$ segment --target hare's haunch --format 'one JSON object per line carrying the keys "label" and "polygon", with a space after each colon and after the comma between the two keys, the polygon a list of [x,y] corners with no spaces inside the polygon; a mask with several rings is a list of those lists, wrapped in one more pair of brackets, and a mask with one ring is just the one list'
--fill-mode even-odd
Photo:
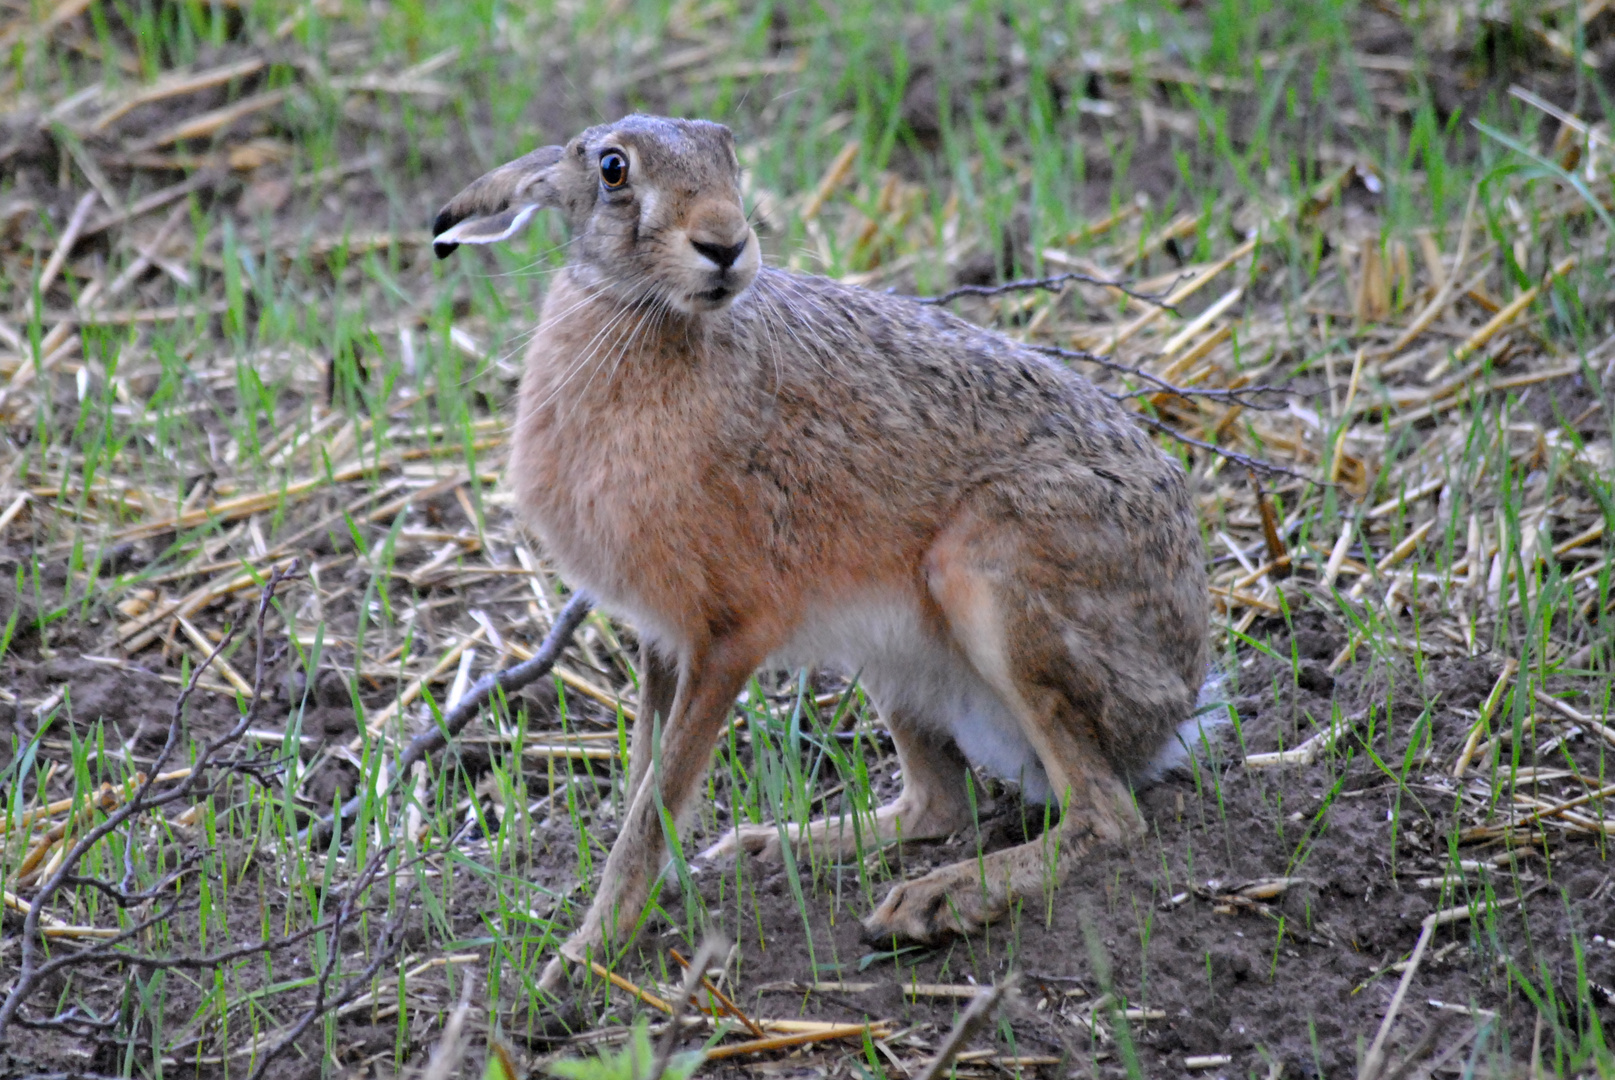
{"label": "hare's haunch", "polygon": [[[590,910],[562,952],[573,958],[632,930],[666,854],[658,803],[684,818],[737,695],[764,663],[831,664],[858,671],[893,735],[904,776],[902,794],[856,832],[863,842],[944,837],[970,823],[965,774],[973,765],[1020,782],[1025,796],[1058,806],[1060,843],[1033,842],[899,884],[865,923],[872,935],[923,941],[981,926],[1061,877],[1096,844],[1135,836],[1143,827],[1126,778],[1141,775],[1191,714],[1207,663],[1207,585],[1193,509],[1181,470],[1090,382],[1033,351],[930,306],[763,266],[743,208],[731,132],[714,123],[631,116],[496,168],[446,204],[435,224],[438,252],[507,238],[538,209],[558,209],[572,229],[569,261],[548,292],[521,386],[511,477],[519,508],[567,579],[634,624],[643,640],[641,701],[630,754],[629,805]],[[827,819],[787,833],[792,843],[851,853],[851,823]],[[743,851],[778,856],[779,830],[737,827],[706,855]],[[651,774],[653,732],[660,732],[659,772]]]}

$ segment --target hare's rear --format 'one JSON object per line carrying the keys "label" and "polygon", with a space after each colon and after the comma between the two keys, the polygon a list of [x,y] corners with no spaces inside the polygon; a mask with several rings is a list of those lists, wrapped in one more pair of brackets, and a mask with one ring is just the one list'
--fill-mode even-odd
{"label": "hare's rear", "polygon": [[[903,794],[875,815],[879,840],[944,837],[970,823],[966,776],[972,764],[1019,782],[1026,796],[1058,807],[1057,843],[1034,841],[900,883],[865,923],[872,934],[924,941],[987,924],[1019,897],[1037,896],[1098,842],[1125,840],[1143,828],[1126,778],[1143,770],[1191,713],[1207,661],[1207,591],[1196,523],[1181,470],[1088,381],[1003,337],[909,300],[762,266],[742,207],[731,133],[712,123],[632,116],[511,162],[468,187],[438,217],[439,249],[506,238],[537,208],[561,209],[572,227],[571,259],[549,291],[522,383],[511,474],[519,507],[567,578],[637,626],[643,644],[641,703],[631,752],[630,804],[589,913],[562,951],[573,958],[632,929],[666,856],[658,803],[685,817],[736,697],[754,671],[767,662],[838,664],[861,675],[892,733],[903,770]],[[739,850],[778,855],[778,829],[738,827],[708,854]],[[854,830],[827,820],[790,834],[794,842],[851,852]]]}

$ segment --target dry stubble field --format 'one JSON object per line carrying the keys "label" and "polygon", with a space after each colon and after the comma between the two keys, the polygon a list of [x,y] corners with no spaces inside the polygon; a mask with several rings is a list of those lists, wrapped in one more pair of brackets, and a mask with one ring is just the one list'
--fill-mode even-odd
{"label": "dry stubble field", "polygon": [[[423,225],[439,202],[489,166],[630,108],[710,116],[735,127],[769,259],[879,288],[935,294],[969,284],[955,311],[1055,350],[1139,411],[1190,471],[1201,509],[1228,723],[1189,769],[1139,794],[1151,833],[981,935],[922,952],[864,945],[856,922],[896,879],[1015,840],[1043,824],[1002,787],[982,788],[978,827],[943,844],[909,844],[848,862],[677,869],[614,975],[672,1001],[712,926],[732,945],[685,1016],[684,1046],[710,1045],[710,1074],[919,1076],[980,986],[1020,978],[949,1063],[959,1076],[1608,1076],[1615,967],[1610,864],[1612,418],[1615,336],[1609,273],[1615,4],[1235,1],[921,5],[901,15],[878,3],[410,4],[0,0],[0,593],[0,713],[7,750],[0,780],[0,1076],[475,1075],[490,1058],[519,1074],[616,1048],[651,1005],[591,977],[551,1000],[536,977],[588,902],[621,802],[621,755],[635,702],[634,628],[591,615],[547,679],[496,701],[444,752],[398,771],[402,741],[431,728],[477,678],[532,654],[568,595],[513,517],[500,474],[523,337],[565,237],[542,220],[509,249],[434,262]],[[739,704],[687,851],[734,822],[864,813],[894,793],[891,745],[848,672],[764,672]],[[1073,279],[999,291],[1005,281],[1072,273],[1127,283],[1167,306]],[[335,835],[307,829],[349,799],[358,811]],[[644,1077],[643,1053],[587,1075]]]}

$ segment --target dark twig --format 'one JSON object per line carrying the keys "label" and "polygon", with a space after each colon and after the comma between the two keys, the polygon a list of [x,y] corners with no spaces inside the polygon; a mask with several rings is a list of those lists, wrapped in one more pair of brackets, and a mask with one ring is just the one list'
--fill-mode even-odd
{"label": "dark twig", "polygon": [[1270,411],[1283,407],[1251,398],[1247,395],[1275,392],[1278,388],[1263,386],[1244,388],[1140,388],[1124,392],[1102,391],[1113,400],[1119,402],[1145,398],[1164,393],[1183,397],[1230,404],[1258,410]]}
{"label": "dark twig", "polygon": [[170,888],[182,877],[193,870],[201,858],[199,854],[192,853],[181,859],[181,864],[150,888],[139,892],[130,892],[126,889],[96,877],[70,874],[64,878],[63,885],[75,887],[89,887],[98,890],[120,907],[126,908],[152,900]]}
{"label": "dark twig", "polygon": [[[104,957],[118,945],[133,939],[145,931],[170,919],[179,909],[183,902],[183,897],[177,896],[157,912],[142,919],[112,937],[99,940],[85,949],[65,954],[47,962],[32,966],[27,972],[35,985],[61,969],[85,964]],[[119,957],[128,961],[133,957]],[[36,902],[34,911],[39,910]]]}
{"label": "dark twig", "polygon": [[78,871],[85,855],[109,835],[144,812],[192,795],[202,777],[212,769],[230,764],[214,760],[222,749],[239,741],[255,720],[261,703],[266,664],[265,623],[277,587],[296,570],[295,562],[284,571],[276,571],[261,593],[256,622],[258,656],[252,700],[235,727],[201,747],[188,774],[166,790],[157,791],[158,778],[181,744],[186,708],[203,674],[234,640],[233,630],[197,666],[174,704],[166,740],[150,767],[150,771],[134,785],[131,794],[99,824],[87,830],[64,855],[57,869],[42,881],[25,916],[19,942],[18,974],[0,1009],[0,1040],[25,1001],[40,986],[45,975],[65,967],[90,962],[167,916],[178,906],[178,898],[159,915],[140,920],[132,927],[85,950],[42,963],[40,956],[40,921],[51,899]]}
{"label": "dark twig", "polygon": [[1252,471],[1267,475],[1283,475],[1322,486],[1329,486],[1326,482],[1291,469],[1189,436],[1161,420],[1144,413],[1134,413],[1135,419],[1183,444],[1214,454]]}
{"label": "dark twig", "polygon": [[[480,678],[453,708],[444,713],[440,723],[416,736],[406,747],[395,764],[389,767],[390,782],[382,797],[390,795],[414,764],[443,748],[469,724],[496,692],[512,693],[534,682],[549,672],[560,655],[570,643],[573,634],[592,608],[592,601],[582,592],[574,594],[562,611],[537,651],[527,661]],[[309,825],[301,834],[307,843],[322,843],[328,841],[338,822],[356,815],[368,796],[361,794],[350,798],[335,815],[322,818]]]}
{"label": "dark twig", "polygon": [[1195,388],[1176,385],[1135,365],[1125,364],[1110,357],[1085,350],[1074,350],[1051,345],[1029,344],[1027,347],[1039,352],[1064,359],[1092,363],[1112,371],[1130,375],[1151,384],[1153,390],[1109,395],[1117,401],[1147,393],[1161,392],[1189,399],[1196,398],[1223,401],[1258,410],[1282,409],[1283,405],[1262,400],[1260,396],[1284,393],[1286,388],[1263,385],[1238,388]]}
{"label": "dark twig", "polygon": [[337,994],[329,995],[329,988],[342,954],[340,943],[343,929],[364,911],[357,903],[393,850],[390,846],[379,851],[343,898],[334,917],[329,944],[329,956],[316,980],[314,1002],[259,1058],[247,1080],[261,1080],[272,1062],[299,1039],[321,1016],[350,1002],[370,983],[382,966],[396,954],[404,940],[404,926],[409,913],[406,894],[414,888],[412,883],[395,899],[399,913],[387,921],[374,944],[374,954],[369,964],[357,975],[343,984]]}
{"label": "dark twig", "polygon": [[36,1020],[19,1013],[13,1021],[19,1027],[38,1030],[57,1030],[66,1031],[78,1037],[93,1037],[95,1033],[110,1030],[116,1026],[119,1018],[116,1014],[103,1019],[79,1015],[81,1008],[75,1005],[64,1012],[48,1019]]}
{"label": "dark twig", "polygon": [[[1073,350],[1050,345],[1029,345],[1035,351],[1065,359],[1093,363],[1110,370],[1131,375],[1151,383],[1158,391],[1186,398],[1198,397],[1226,401],[1243,407],[1255,409],[1277,409],[1278,405],[1251,399],[1244,395],[1282,393],[1284,388],[1260,385],[1232,390],[1214,390],[1180,387],[1134,365],[1129,365],[1086,350]],[[1266,475],[1284,475],[1312,483],[1324,483],[1314,478],[1288,468],[1192,437],[1159,419],[1142,412],[1133,412],[1134,416],[1145,425],[1182,443],[1222,457],[1249,470]],[[1126,394],[1107,394],[1114,400],[1122,400],[1139,395],[1134,392]]]}
{"label": "dark twig", "polygon": [[[153,956],[137,954],[118,954],[117,961],[130,966],[148,969],[213,969],[249,956],[282,951],[305,940],[317,933],[336,927],[337,921],[334,916],[282,937],[250,943],[208,954],[190,955]],[[110,938],[80,952],[61,958],[41,967],[40,976],[48,975],[59,967],[82,962],[86,959],[105,953],[113,946],[171,916],[178,908],[177,900],[156,916],[150,917],[115,938]],[[359,879],[367,884],[375,875]]]}
{"label": "dark twig", "polygon": [[[392,867],[387,863],[397,846],[389,845],[379,851],[349,884],[338,902],[337,912],[329,918],[282,939],[243,946],[204,957],[178,957],[166,958],[128,957],[123,959],[132,964],[149,967],[195,967],[204,969],[248,956],[280,951],[323,931],[332,931],[332,948],[336,949],[345,927],[353,922],[355,914],[354,902],[373,886],[384,871],[393,876],[402,874],[426,860],[429,853],[422,852]],[[395,946],[391,953],[384,955],[341,994],[316,1003],[321,1009],[314,1019],[351,1001],[355,992],[398,950]],[[178,1057],[182,1048],[200,1043],[201,1037],[197,1036],[168,1048]],[[295,1041],[296,1034],[286,1040],[279,1040],[271,1052],[277,1054]],[[407,905],[407,890],[413,887],[413,877],[411,883],[396,901]],[[360,915],[370,912],[369,906],[357,910]],[[390,940],[384,933],[377,943]]]}
{"label": "dark twig", "polygon": [[965,296],[990,297],[1025,291],[1058,291],[1070,283],[1080,283],[1116,289],[1130,297],[1177,314],[1176,307],[1166,302],[1166,294],[1143,293],[1132,289],[1127,281],[1101,278],[1078,272],[1068,272],[1046,277],[1023,279],[993,285],[963,285],[933,297],[914,297],[917,302],[928,305],[942,305]]}

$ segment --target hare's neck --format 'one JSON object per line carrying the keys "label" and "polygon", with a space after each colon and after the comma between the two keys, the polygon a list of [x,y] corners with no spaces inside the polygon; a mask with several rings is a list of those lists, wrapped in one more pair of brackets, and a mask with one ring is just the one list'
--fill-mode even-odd
{"label": "hare's neck", "polygon": [[534,390],[549,388],[540,398],[573,413],[590,404],[664,398],[697,377],[707,329],[698,318],[679,312],[652,294],[626,294],[562,273],[545,300],[540,325],[528,355],[528,378]]}

